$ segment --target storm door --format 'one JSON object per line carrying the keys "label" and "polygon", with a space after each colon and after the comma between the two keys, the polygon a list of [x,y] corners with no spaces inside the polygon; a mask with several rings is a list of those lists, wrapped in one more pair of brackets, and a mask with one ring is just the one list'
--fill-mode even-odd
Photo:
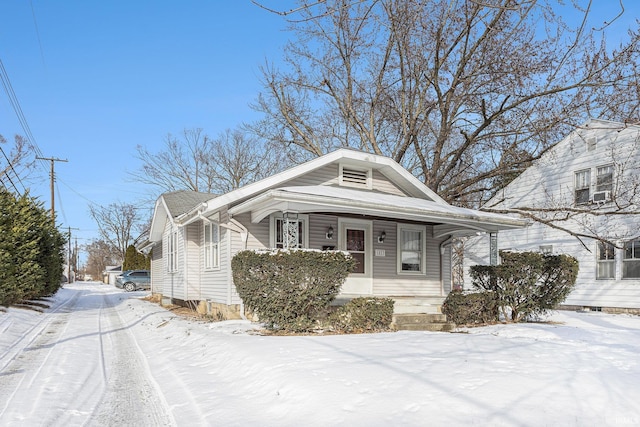
{"label": "storm door", "polygon": [[342,288],[342,293],[347,294],[359,294],[370,295],[372,292],[373,279],[372,281],[372,259],[371,252],[372,248],[371,233],[372,226],[371,221],[349,220],[340,221],[340,230],[339,243],[340,249],[350,253],[357,263],[354,271],[350,274]]}

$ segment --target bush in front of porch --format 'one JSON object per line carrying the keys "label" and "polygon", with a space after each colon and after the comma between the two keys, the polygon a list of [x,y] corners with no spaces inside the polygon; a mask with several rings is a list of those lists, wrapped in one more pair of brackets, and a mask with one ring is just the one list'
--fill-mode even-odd
{"label": "bush in front of porch", "polygon": [[235,286],[246,307],[256,313],[268,329],[291,332],[305,332],[314,329],[321,314],[326,312],[331,302],[335,299],[348,275],[354,269],[356,262],[349,253],[337,251],[295,250],[248,250],[237,253],[232,260],[232,273]]}
{"label": "bush in front of porch", "polygon": [[470,273],[474,287],[478,290],[493,293],[503,314],[505,319],[517,322],[540,315],[562,303],[573,289],[577,278],[578,268],[578,261],[574,257],[567,255],[550,255],[537,252],[520,252],[500,251],[501,264],[493,266],[471,266]]}

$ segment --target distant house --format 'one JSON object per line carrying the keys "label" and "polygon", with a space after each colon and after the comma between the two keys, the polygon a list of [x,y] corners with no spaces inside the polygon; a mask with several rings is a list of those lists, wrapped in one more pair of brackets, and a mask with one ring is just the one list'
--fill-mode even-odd
{"label": "distant house", "polygon": [[106,266],[105,270],[102,272],[103,278],[103,283],[108,284],[115,285],[116,283],[116,277],[122,273],[122,266],[120,265],[118,266]]}
{"label": "distant house", "polygon": [[[505,231],[497,237],[498,249],[507,249],[569,254],[577,257],[580,265],[576,288],[566,300],[565,305],[575,308],[640,310],[640,216],[638,212],[640,204],[640,126],[591,119],[558,143],[523,173],[495,195],[485,206],[502,212],[513,211],[517,217],[527,217],[533,213],[548,222],[549,226],[536,221],[530,227]],[[490,264],[489,235],[467,241],[465,253],[465,272],[471,264]],[[557,228],[568,229],[573,235]]]}
{"label": "distant house", "polygon": [[341,149],[218,197],[208,194],[183,191],[163,194],[156,202],[147,248],[152,248],[152,292],[162,295],[165,300],[178,303],[191,302],[205,303],[210,311],[223,312],[228,316],[242,314],[244,308],[233,284],[230,262],[234,254],[243,249],[274,248],[309,248],[321,250],[347,250],[358,260],[357,270],[348,277],[340,295],[343,300],[358,296],[382,296],[395,298],[397,312],[437,312],[451,288],[451,242],[454,237],[484,232],[494,232],[521,227],[525,222],[520,219],[451,206],[390,158],[345,149]]}

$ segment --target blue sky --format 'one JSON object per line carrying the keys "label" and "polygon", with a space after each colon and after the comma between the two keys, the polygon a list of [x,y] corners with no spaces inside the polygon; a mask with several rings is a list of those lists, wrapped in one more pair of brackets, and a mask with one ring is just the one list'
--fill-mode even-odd
{"label": "blue sky", "polygon": [[[107,1],[73,0],[9,0],[0,2],[0,56],[35,140],[44,156],[68,159],[68,163],[55,163],[57,221],[63,228],[72,227],[80,245],[98,237],[97,227],[87,211],[90,203],[106,206],[114,202],[130,203],[153,196],[155,190],[132,182],[127,172],[139,167],[135,147],[142,144],[153,152],[161,150],[167,133],[178,134],[185,128],[202,128],[210,137],[259,117],[249,106],[261,89],[259,67],[267,59],[278,62],[282,55],[282,47],[291,35],[286,30],[286,19],[261,9],[247,0],[187,0],[183,1],[151,0],[111,0]],[[0,88],[0,133],[11,141],[14,134],[25,135],[4,91]],[[50,208],[48,164],[43,164],[25,185]],[[618,1],[595,1],[594,26],[611,19],[619,12]],[[615,24],[619,35],[640,16],[640,1],[625,1],[626,15]],[[293,8],[293,0],[264,0],[263,4],[281,10]],[[611,37],[610,42],[618,42],[620,37]]]}
{"label": "blue sky", "polygon": [[[68,159],[67,163],[55,162],[57,222],[64,228],[70,227],[81,245],[98,236],[97,227],[88,214],[88,203],[107,205],[114,202],[133,202],[150,196],[151,189],[131,182],[126,172],[138,168],[135,148],[139,143],[153,151],[160,150],[167,133],[179,134],[185,128],[202,127],[210,137],[258,117],[248,106],[260,90],[258,67],[267,59],[278,59],[288,36],[284,19],[257,7],[248,0],[224,1],[146,1],[13,0],[0,2],[0,56],[35,140],[44,156]],[[4,91],[0,88],[0,134],[11,141],[14,134],[26,135]],[[33,181],[24,184],[50,209],[49,162],[39,167]]]}

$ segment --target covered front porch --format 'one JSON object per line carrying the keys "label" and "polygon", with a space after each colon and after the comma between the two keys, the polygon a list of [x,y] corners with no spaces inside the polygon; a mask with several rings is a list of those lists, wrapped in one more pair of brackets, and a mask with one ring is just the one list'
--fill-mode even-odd
{"label": "covered front porch", "polygon": [[442,303],[451,289],[451,243],[455,237],[474,235],[485,232],[494,233],[504,229],[521,227],[524,223],[518,219],[450,206],[444,202],[347,188],[320,185],[277,188],[264,192],[229,209],[230,216],[242,219],[250,227],[269,226],[270,236],[269,247],[348,251],[358,262],[358,267],[348,278],[336,302],[340,303],[359,296],[391,297],[395,302],[395,314],[441,314]]}

